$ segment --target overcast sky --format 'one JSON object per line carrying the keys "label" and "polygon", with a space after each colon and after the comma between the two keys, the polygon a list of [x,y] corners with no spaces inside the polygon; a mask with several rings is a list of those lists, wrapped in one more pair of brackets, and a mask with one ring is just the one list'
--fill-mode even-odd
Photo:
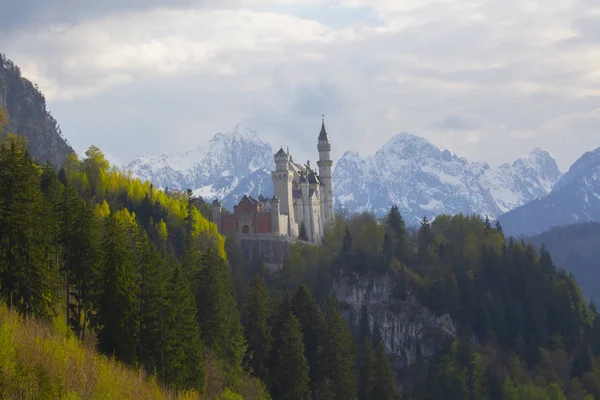
{"label": "overcast sky", "polygon": [[105,0],[2,0],[0,19],[0,50],[21,67],[25,76],[39,85],[70,143],[80,152],[92,144],[100,146],[114,163],[125,164],[136,154],[184,151],[210,139],[215,132],[232,130],[238,122],[258,130],[274,147],[287,146],[302,159],[315,156],[321,113],[325,115],[336,158],[347,149],[370,155],[397,132],[411,132],[467,158],[496,165],[513,160],[539,146],[551,152],[563,171],[584,152],[600,147],[600,1],[592,0]]}

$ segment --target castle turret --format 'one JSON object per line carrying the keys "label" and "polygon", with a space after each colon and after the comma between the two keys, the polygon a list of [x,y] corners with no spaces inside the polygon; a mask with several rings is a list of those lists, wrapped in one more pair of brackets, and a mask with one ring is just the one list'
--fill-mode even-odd
{"label": "castle turret", "polygon": [[323,217],[325,230],[333,225],[334,217],[334,194],[332,174],[333,164],[331,157],[331,146],[324,123],[324,117],[323,117],[321,130],[318,139],[318,144],[319,160],[317,163],[319,170],[319,178],[323,185],[321,192],[322,216]]}
{"label": "castle turret", "polygon": [[271,232],[274,234],[281,234],[282,227],[280,227],[280,199],[273,195],[273,198],[269,200],[271,208]]}
{"label": "castle turret", "polygon": [[290,169],[289,165],[290,161],[290,154],[281,148],[274,156],[276,168],[276,170],[272,172],[272,176],[274,185],[274,195],[280,199],[280,213],[288,215],[290,227],[287,234],[293,237],[297,237],[296,221],[294,215],[294,211],[292,199],[292,183],[294,178],[293,173]]}
{"label": "castle turret", "polygon": [[213,222],[217,225],[217,229],[218,229],[220,233],[222,229],[221,222],[222,203],[220,203],[216,198],[212,203],[212,210]]}

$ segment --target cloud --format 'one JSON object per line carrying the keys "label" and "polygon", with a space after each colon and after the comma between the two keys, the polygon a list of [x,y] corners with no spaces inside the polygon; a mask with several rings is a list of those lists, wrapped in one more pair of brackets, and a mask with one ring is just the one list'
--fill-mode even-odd
{"label": "cloud", "polygon": [[[0,46],[44,92],[69,141],[83,147],[93,142],[124,163],[136,153],[184,150],[208,139],[214,132],[230,129],[239,121],[261,131],[276,146],[289,145],[299,159],[314,157],[321,112],[325,114],[337,157],[347,150],[372,153],[396,132],[411,131],[462,156],[497,164],[508,162],[537,146],[551,150],[564,170],[580,151],[600,146],[600,138],[576,127],[581,115],[594,115],[600,108],[600,76],[595,67],[600,61],[600,45],[594,23],[600,14],[593,0],[555,0],[524,2],[516,0],[368,0],[233,0],[218,2],[178,0],[174,2],[136,1],[84,3],[66,0],[54,1],[52,10],[42,1],[27,0],[8,10],[14,23],[8,35],[0,35]],[[573,150],[564,148],[561,134],[570,136]],[[591,133],[595,119],[591,119],[585,130]]]}

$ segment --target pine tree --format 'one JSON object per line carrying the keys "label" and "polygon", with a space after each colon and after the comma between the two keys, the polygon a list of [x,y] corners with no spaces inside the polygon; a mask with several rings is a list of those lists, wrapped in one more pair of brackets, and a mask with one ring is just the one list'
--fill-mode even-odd
{"label": "pine tree", "polygon": [[69,254],[71,258],[68,263],[67,278],[70,290],[69,297],[71,299],[68,322],[79,338],[83,340],[86,326],[89,321],[93,300],[97,292],[97,284],[99,280],[100,266],[102,260],[100,227],[92,209],[80,198],[76,203],[73,217],[72,236],[69,242],[70,249]]}
{"label": "pine tree", "polygon": [[314,388],[318,380],[318,367],[319,347],[320,325],[320,320],[317,308],[313,298],[309,290],[305,285],[301,285],[292,298],[292,310],[294,314],[298,319],[300,323],[302,332],[306,358],[310,368],[311,383]]}
{"label": "pine tree", "polygon": [[303,221],[300,226],[298,240],[308,241],[308,235],[306,227],[304,223]]}
{"label": "pine tree", "polygon": [[400,212],[398,207],[395,205],[391,207],[390,211],[386,217],[385,221],[389,229],[393,235],[392,242],[392,251],[396,258],[403,260],[410,254],[407,254],[408,242],[408,234],[406,228],[405,222]]}
{"label": "pine tree", "polygon": [[291,299],[287,290],[286,290],[282,299],[277,304],[271,318],[270,325],[272,328],[271,334],[272,332],[273,341],[268,365],[270,377],[274,377],[277,373],[278,364],[279,350],[283,344],[282,339],[283,327],[289,313],[293,312],[292,307]]}
{"label": "pine tree", "polygon": [[362,343],[361,355],[359,369],[359,400],[375,400],[376,398],[373,394],[375,382],[374,383],[375,367],[375,358],[370,339],[365,338]]}
{"label": "pine tree", "polygon": [[328,297],[325,304],[322,318],[323,324],[321,354],[320,355],[320,375],[322,379],[328,378],[332,383],[337,398],[342,399],[355,399],[357,395],[355,349],[354,340],[351,334],[348,326],[342,317],[337,307],[337,303],[332,297]]}
{"label": "pine tree", "polygon": [[500,222],[501,221],[497,221],[495,225],[496,232],[502,234],[503,234],[503,230],[501,225]]}
{"label": "pine tree", "polygon": [[130,222],[126,220],[129,216],[126,210],[108,216],[103,243],[103,251],[104,257],[101,278],[101,291],[95,317],[95,323],[98,328],[97,332],[98,346],[99,350],[105,354],[115,356],[122,361],[129,364],[135,364],[138,347],[138,324],[136,324],[138,313],[138,300],[134,261],[131,242],[131,229]]}
{"label": "pine tree", "polygon": [[380,341],[376,347],[373,372],[373,384],[371,394],[371,399],[384,400],[399,400],[400,396],[396,386],[395,378],[390,366],[390,362],[382,341]]}
{"label": "pine tree", "polygon": [[197,307],[197,320],[200,325],[202,338],[207,347],[212,348],[220,359],[228,363],[234,376],[239,375],[242,359],[246,349],[240,317],[235,300],[235,295],[229,269],[225,261],[218,256],[212,249],[204,255],[202,260],[203,266],[197,277],[197,289],[195,295]]}
{"label": "pine tree", "polygon": [[48,266],[46,250],[51,239],[43,228],[42,194],[40,188],[40,171],[33,163],[26,149],[26,140],[9,134],[4,140],[0,149],[0,206],[2,210],[0,217],[0,288],[9,306],[17,308],[20,312],[48,318],[53,312],[51,305],[54,295],[53,272]]}
{"label": "pine tree", "polygon": [[429,251],[429,246],[433,243],[434,239],[433,234],[430,223],[426,217],[424,217],[421,222],[417,238],[417,252],[418,256],[422,259],[428,255]]}
{"label": "pine tree", "polygon": [[274,392],[274,397],[279,400],[307,400],[311,399],[311,393],[309,387],[309,367],[304,354],[304,348],[300,324],[295,316],[290,311],[283,325],[281,334],[282,344],[278,351],[277,373],[275,377]]}
{"label": "pine tree", "polygon": [[195,318],[196,306],[188,283],[180,268],[176,266],[167,284],[166,295],[164,349],[164,379],[167,384],[179,389],[194,388],[202,391],[204,383],[203,350],[199,328]]}
{"label": "pine tree", "polygon": [[273,339],[271,335],[271,328],[269,324],[270,314],[270,301],[267,289],[261,277],[255,276],[252,280],[249,287],[244,307],[244,312],[243,316],[245,331],[245,336],[248,346],[246,357],[246,362],[257,377],[266,382],[268,381],[268,365]]}

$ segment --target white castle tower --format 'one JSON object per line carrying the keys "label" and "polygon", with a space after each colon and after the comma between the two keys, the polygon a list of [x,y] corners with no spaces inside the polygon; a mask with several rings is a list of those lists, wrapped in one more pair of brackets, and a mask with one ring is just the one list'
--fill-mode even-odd
{"label": "white castle tower", "polygon": [[332,174],[333,166],[333,162],[331,159],[331,146],[324,123],[324,117],[323,115],[321,131],[318,140],[319,161],[317,163],[319,170],[319,178],[323,186],[320,194],[321,198],[321,215],[324,223],[323,224],[324,229],[326,230],[333,226],[334,218],[334,192]]}

